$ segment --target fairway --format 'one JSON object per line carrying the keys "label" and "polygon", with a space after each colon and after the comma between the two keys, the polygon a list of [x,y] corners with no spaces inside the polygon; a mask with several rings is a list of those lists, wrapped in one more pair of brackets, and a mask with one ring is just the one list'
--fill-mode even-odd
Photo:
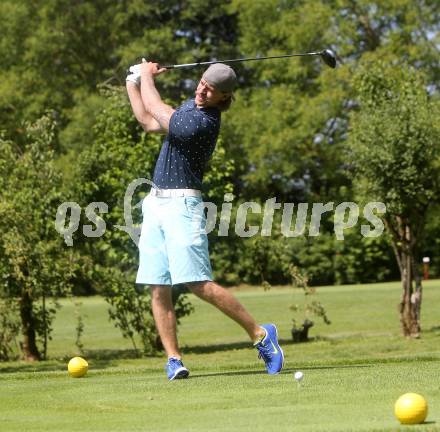
{"label": "fairway", "polygon": [[[130,345],[108,321],[105,302],[99,298],[82,299],[86,325],[83,339],[90,368],[86,378],[74,379],[67,376],[65,355],[74,356],[75,323],[72,302],[66,299],[55,323],[54,337],[49,346],[50,361],[34,364],[14,362],[0,364],[0,431],[225,431],[440,431],[440,320],[438,311],[440,302],[440,280],[425,282],[422,315],[423,337],[419,340],[407,340],[400,337],[397,307],[400,292],[399,283],[330,287],[318,288],[318,295],[333,323],[329,326],[319,323],[311,330],[312,342],[294,345],[290,341],[291,312],[288,305],[303,301],[303,294],[290,288],[279,287],[265,293],[261,288],[236,289],[235,293],[248,309],[262,322],[276,322],[287,362],[283,372],[276,376],[268,376],[240,328],[210,306],[190,297],[196,312],[183,320],[178,332],[183,346],[185,364],[191,371],[190,379],[168,383],[163,369],[164,360],[161,356],[144,359],[134,358]],[[427,421],[424,425],[400,427],[393,414],[394,401],[406,391],[423,394],[429,405]],[[303,370],[305,377],[300,387],[292,377],[295,370]]]}

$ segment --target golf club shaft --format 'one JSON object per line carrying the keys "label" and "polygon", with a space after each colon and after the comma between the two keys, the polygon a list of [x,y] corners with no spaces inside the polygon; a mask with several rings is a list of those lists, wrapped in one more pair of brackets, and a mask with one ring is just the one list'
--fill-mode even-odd
{"label": "golf club shaft", "polygon": [[276,56],[254,57],[234,59],[222,60],[201,62],[185,64],[169,65],[164,66],[160,65],[161,68],[171,69],[176,68],[195,67],[205,65],[210,65],[218,63],[234,63],[238,62],[251,61],[271,59],[276,59],[292,57],[307,56],[315,56],[322,55],[322,52],[310,52],[308,53],[298,53],[283,55]]}

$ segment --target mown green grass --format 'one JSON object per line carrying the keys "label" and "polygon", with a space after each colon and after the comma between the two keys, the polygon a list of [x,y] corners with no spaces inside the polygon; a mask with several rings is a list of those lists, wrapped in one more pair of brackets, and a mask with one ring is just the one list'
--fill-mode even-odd
{"label": "mown green grass", "polygon": [[[169,383],[163,372],[164,359],[160,356],[144,359],[133,358],[131,346],[108,321],[105,303],[99,298],[82,299],[86,325],[83,340],[91,369],[83,380],[67,377],[65,358],[75,354],[75,317],[72,302],[66,300],[58,315],[49,349],[50,361],[30,365],[18,362],[0,364],[0,431],[9,431],[280,431],[440,431],[440,281],[428,281],[425,285],[422,321],[424,332],[420,340],[408,340],[401,337],[397,312],[400,290],[398,283],[318,288],[318,297],[326,307],[332,323],[329,327],[319,322],[311,331],[312,341],[304,344],[290,343],[291,312],[288,305],[303,301],[303,295],[289,288],[275,288],[268,292],[253,288],[234,291],[260,322],[277,322],[286,358],[285,370],[277,377],[265,374],[255,352],[240,328],[209,305],[191,297],[196,310],[194,314],[183,320],[179,335],[183,347],[185,364],[191,371],[190,379]],[[429,405],[428,420],[424,425],[400,427],[393,414],[393,405],[398,396],[410,390],[424,395]],[[305,374],[303,384],[299,388],[293,378],[294,370],[302,370]]]}

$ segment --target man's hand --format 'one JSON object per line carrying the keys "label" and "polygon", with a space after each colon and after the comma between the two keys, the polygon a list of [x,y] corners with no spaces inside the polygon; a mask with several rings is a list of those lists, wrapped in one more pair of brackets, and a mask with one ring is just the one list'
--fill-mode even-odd
{"label": "man's hand", "polygon": [[140,90],[141,94],[141,98],[146,111],[157,121],[163,131],[168,132],[170,119],[175,110],[170,106],[164,103],[161,98],[160,95],[155,86],[154,77],[166,71],[166,68],[160,68],[158,63],[149,62],[142,58],[142,63],[140,64],[141,86]]}
{"label": "man's hand", "polygon": [[[129,73],[126,79],[127,85],[127,91],[133,111],[137,119],[146,131],[164,133],[168,132],[170,119],[175,110],[170,106],[163,102],[155,86],[154,77],[162,73],[168,69],[160,68],[157,63],[149,62],[142,58],[142,63],[134,65],[129,68]],[[133,81],[136,85],[127,83]],[[139,89],[139,82],[141,85]]]}
{"label": "man's hand", "polygon": [[145,77],[154,77],[166,71],[166,68],[160,68],[158,63],[150,62],[146,61],[143,57],[142,63],[131,66],[130,65],[129,72],[131,72],[127,75],[126,80],[135,83],[138,87],[141,81],[141,77],[142,73]]}
{"label": "man's hand", "polygon": [[150,62],[146,61],[143,57],[142,62],[139,66],[140,66],[140,72],[141,76],[149,76],[154,77],[168,70],[165,68],[160,68],[158,63]]}

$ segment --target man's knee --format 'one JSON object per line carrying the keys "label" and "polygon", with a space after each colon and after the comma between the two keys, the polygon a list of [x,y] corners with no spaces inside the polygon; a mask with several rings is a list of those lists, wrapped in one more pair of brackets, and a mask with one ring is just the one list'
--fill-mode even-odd
{"label": "man's knee", "polygon": [[199,297],[204,298],[208,297],[212,291],[212,282],[210,281],[198,281],[196,282],[191,282],[186,284],[187,288],[193,293]]}
{"label": "man's knee", "polygon": [[151,285],[150,288],[152,301],[163,301],[170,296],[171,291],[171,287],[166,285]]}

